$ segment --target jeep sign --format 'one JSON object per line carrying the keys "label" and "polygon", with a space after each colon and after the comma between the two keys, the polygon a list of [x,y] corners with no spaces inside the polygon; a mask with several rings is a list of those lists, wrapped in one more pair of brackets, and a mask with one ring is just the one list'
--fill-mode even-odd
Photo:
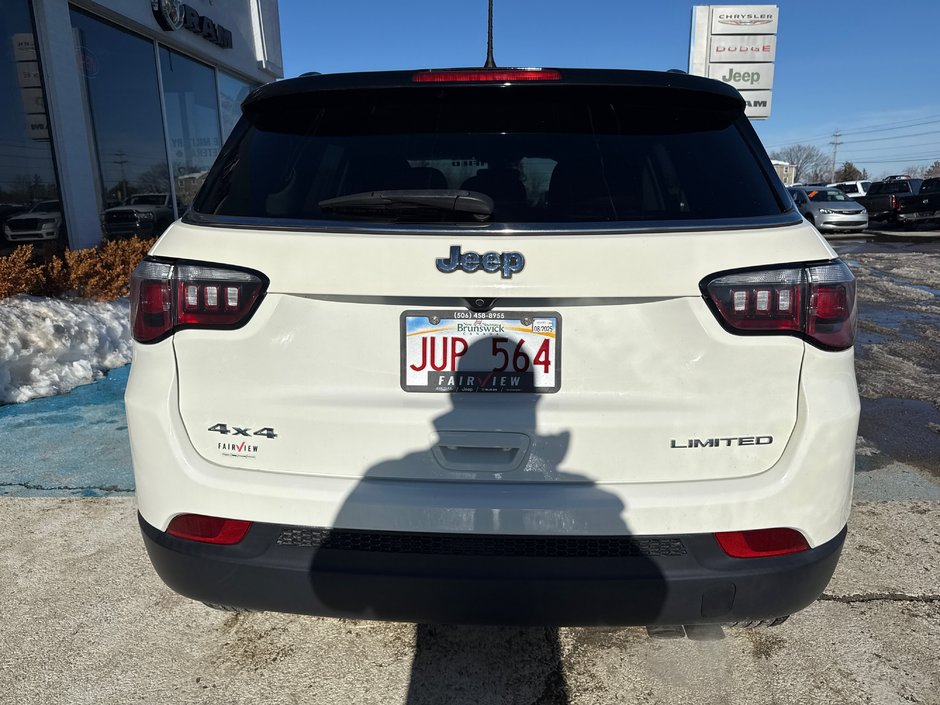
{"label": "jeep sign", "polygon": [[774,68],[773,64],[729,64],[710,64],[708,68],[708,77],[722,81],[740,90],[770,89],[772,85]]}

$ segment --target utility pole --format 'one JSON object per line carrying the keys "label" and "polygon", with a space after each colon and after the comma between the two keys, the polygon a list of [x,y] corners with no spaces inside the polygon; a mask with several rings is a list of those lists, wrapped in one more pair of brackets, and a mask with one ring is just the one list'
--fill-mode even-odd
{"label": "utility pole", "polygon": [[837,128],[833,134],[833,140],[829,143],[833,146],[832,155],[832,166],[830,183],[835,181],[836,164],[837,150],[839,145],[843,143],[839,138],[841,137],[841,131]]}
{"label": "utility pole", "polygon": [[127,184],[125,166],[128,162],[126,158],[126,154],[123,149],[113,154],[120,159],[112,160],[112,163],[120,165],[121,175],[120,201],[124,201],[127,197]]}

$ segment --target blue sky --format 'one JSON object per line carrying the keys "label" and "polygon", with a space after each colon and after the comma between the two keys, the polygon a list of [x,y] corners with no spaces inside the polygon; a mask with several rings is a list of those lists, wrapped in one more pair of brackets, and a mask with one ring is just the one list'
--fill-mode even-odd
{"label": "blue sky", "polygon": [[[754,124],[768,151],[793,143],[813,143],[829,154],[834,129],[842,131],[837,161],[850,160],[873,176],[901,172],[907,165],[929,163],[940,158],[940,0],[779,0],[780,14],[772,117]],[[329,72],[483,65],[486,42],[486,0],[382,0],[349,0],[340,3],[279,0],[285,77],[311,70]],[[692,6],[699,3],[682,0],[585,0],[494,0],[494,58],[500,66],[530,66],[662,69],[687,67]]]}

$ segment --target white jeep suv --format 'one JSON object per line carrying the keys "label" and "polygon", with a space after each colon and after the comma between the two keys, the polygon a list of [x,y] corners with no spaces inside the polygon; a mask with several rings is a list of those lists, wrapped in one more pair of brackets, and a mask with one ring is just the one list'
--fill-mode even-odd
{"label": "white jeep suv", "polygon": [[796,211],[745,116],[741,95],[718,81],[673,73],[571,69],[468,69],[305,76],[260,87],[245,100],[243,114],[186,217],[169,228],[132,276],[132,322],[136,346],[126,399],[143,537],[155,569],[173,590],[216,606],[403,621],[561,625],[680,625],[777,620],[812,603],[832,576],[846,534],[859,407],[853,363],[856,310],[854,277],[826,242]]}

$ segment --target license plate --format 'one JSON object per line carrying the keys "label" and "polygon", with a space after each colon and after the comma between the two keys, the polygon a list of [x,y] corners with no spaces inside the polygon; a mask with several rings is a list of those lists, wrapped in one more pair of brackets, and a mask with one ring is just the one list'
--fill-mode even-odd
{"label": "license plate", "polygon": [[552,393],[560,389],[561,316],[556,312],[493,311],[480,313],[463,310],[411,311],[402,313],[401,387],[409,392]]}

